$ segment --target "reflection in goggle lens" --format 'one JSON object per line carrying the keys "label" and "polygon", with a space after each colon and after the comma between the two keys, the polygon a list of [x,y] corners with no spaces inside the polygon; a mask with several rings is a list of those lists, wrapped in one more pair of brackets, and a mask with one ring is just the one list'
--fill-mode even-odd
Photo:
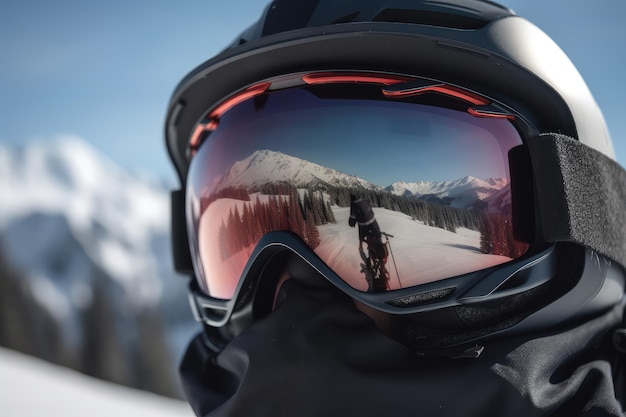
{"label": "reflection in goggle lens", "polygon": [[511,216],[512,207],[507,153],[514,147],[523,144],[520,136],[510,120],[477,117],[455,109],[411,102],[387,101],[357,97],[327,98],[323,90],[309,87],[281,90],[262,94],[238,104],[222,116],[217,127],[197,150],[190,167],[187,191],[191,241],[197,275],[202,289],[210,296],[223,299],[232,298],[246,263],[260,238],[269,231],[284,230],[294,232],[342,279],[355,289],[365,291],[382,291],[410,287],[472,272],[509,261],[525,253],[529,245],[514,238]]}

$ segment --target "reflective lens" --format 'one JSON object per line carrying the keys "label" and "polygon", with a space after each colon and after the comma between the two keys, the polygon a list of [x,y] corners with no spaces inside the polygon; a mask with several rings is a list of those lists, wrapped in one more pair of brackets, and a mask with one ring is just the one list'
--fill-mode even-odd
{"label": "reflective lens", "polygon": [[199,284],[209,296],[231,300],[249,257],[262,235],[272,230],[288,230],[299,236],[337,275],[356,290],[381,291],[410,287],[476,271],[520,257],[529,246],[513,237],[508,152],[523,141],[509,118],[479,117],[467,101],[435,92],[412,98],[385,97],[379,85],[369,83],[321,84],[254,93],[242,98],[212,121],[192,159],[188,178],[187,201],[190,237]]}

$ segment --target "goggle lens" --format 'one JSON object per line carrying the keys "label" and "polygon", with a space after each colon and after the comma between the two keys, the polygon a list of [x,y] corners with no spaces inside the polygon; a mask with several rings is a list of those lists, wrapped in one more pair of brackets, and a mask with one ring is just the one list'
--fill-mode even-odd
{"label": "goggle lens", "polygon": [[513,231],[509,150],[523,143],[516,127],[509,118],[479,116],[457,97],[429,94],[408,100],[382,95],[380,86],[372,83],[322,84],[270,90],[264,84],[260,90],[241,99],[205,124],[213,123],[192,157],[188,178],[187,201],[191,245],[200,286],[209,297],[231,300],[253,249],[265,233],[277,230],[291,231],[300,237],[338,276],[356,290],[367,291],[393,290],[442,280],[508,262],[526,253],[529,244],[516,240]]}

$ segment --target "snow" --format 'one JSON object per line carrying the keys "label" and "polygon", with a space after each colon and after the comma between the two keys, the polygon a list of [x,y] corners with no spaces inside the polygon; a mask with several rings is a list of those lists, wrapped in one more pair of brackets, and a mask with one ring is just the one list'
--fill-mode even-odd
{"label": "snow", "polygon": [[47,277],[38,276],[32,279],[31,286],[32,294],[39,305],[45,308],[51,316],[61,323],[67,321],[72,313],[72,311],[66,300],[66,295],[60,292],[60,291]]}
{"label": "snow", "polygon": [[[508,257],[486,254],[480,251],[480,232],[459,227],[455,233],[436,227],[431,227],[402,213],[380,208],[374,208],[375,215],[382,231],[394,236],[390,241],[393,257],[389,256],[387,263],[387,268],[390,274],[390,288],[394,289],[427,283],[479,270],[509,261]],[[199,220],[199,246],[202,262],[211,265],[212,275],[204,277],[213,297],[229,299],[232,295],[253,247],[247,248],[224,260],[221,256],[219,236],[219,230],[222,220],[226,221],[229,213],[236,207],[241,214],[245,205],[250,203],[233,199],[223,198],[215,201],[208,207]],[[334,271],[356,289],[366,291],[368,287],[359,250],[358,230],[348,226],[350,208],[332,206],[336,223],[318,226],[321,242],[315,251]]]}
{"label": "snow", "polygon": [[408,197],[412,196],[417,197],[431,195],[443,199],[443,198],[452,199],[450,206],[458,208],[465,208],[470,206],[479,199],[485,201],[508,185],[508,180],[503,178],[491,178],[483,180],[471,176],[467,176],[456,180],[439,182],[435,181],[419,181],[411,183],[399,181],[392,184],[385,189],[396,195]]}
{"label": "snow", "polygon": [[[239,213],[243,213],[243,207],[257,200],[255,195],[250,202],[246,202],[229,198],[219,199],[211,204],[200,218],[199,223],[198,249],[201,255],[201,261],[206,265],[211,265],[210,269],[205,271],[205,286],[210,289],[210,294],[215,298],[230,299],[234,293],[237,284],[251,251],[250,249],[245,249],[229,257],[227,261],[222,260],[222,244],[219,240],[219,231],[222,221],[226,222],[230,211],[237,209]],[[259,196],[261,201],[266,202],[269,196]]]}
{"label": "snow", "polygon": [[252,187],[269,183],[289,182],[297,186],[306,186],[318,182],[338,186],[354,186],[375,190],[380,188],[359,177],[343,173],[333,169],[278,152],[267,150],[263,150],[255,152],[242,161],[235,162],[225,175],[215,179],[214,189],[219,189],[223,186],[245,186]]}
{"label": "snow", "polygon": [[[393,255],[388,257],[387,268],[390,274],[390,288],[407,287],[435,281],[478,270],[509,261],[507,257],[485,254],[480,251],[480,232],[459,227],[455,233],[439,228],[426,226],[421,222],[413,220],[405,214],[381,208],[373,208],[374,212],[382,232],[395,236],[389,241]],[[345,279],[355,288],[367,291],[367,282],[361,270],[363,261],[358,250],[358,230],[348,227],[349,209],[334,206],[332,208],[337,223],[319,226],[321,245],[314,251],[339,275]]]}
{"label": "snow", "polygon": [[[126,172],[76,136],[64,136],[27,142],[20,145],[0,144],[0,242],[3,258],[15,273],[8,275],[12,285],[20,287],[21,291],[15,295],[35,304],[30,326],[52,325],[50,331],[55,337],[55,346],[38,346],[42,341],[40,336],[30,338],[34,352],[47,352],[47,358],[57,358],[63,354],[79,355],[86,337],[95,337],[95,343],[110,337],[120,337],[115,343],[124,359],[130,361],[137,346],[137,328],[146,314],[154,314],[154,320],[162,320],[162,331],[150,332],[156,343],[166,344],[171,350],[171,360],[163,359],[164,374],[175,376],[176,367],[189,340],[200,328],[191,316],[186,297],[186,281],[175,273],[172,263],[170,239],[169,193],[164,184],[155,179]],[[106,314],[113,324],[115,336],[103,331],[94,336],[85,331],[92,302],[106,303]],[[120,378],[130,383],[146,377],[131,372]],[[1,409],[0,416],[9,415]]]}
{"label": "snow", "polygon": [[[253,153],[246,158],[236,162],[229,168],[225,174],[214,179],[210,187],[211,192],[229,186],[242,186],[251,189],[269,183],[289,182],[299,188],[308,188],[321,184],[349,188],[353,187],[371,190],[382,190],[384,185],[370,183],[362,178],[348,174],[295,157],[278,152],[267,150],[260,150]],[[509,181],[505,178],[490,178],[482,180],[469,175],[452,181],[428,181],[420,180],[413,182],[397,181],[383,189],[395,195],[409,197],[433,196],[448,201],[448,205],[457,208],[469,208],[478,200],[485,201],[508,185]]]}
{"label": "snow", "polygon": [[71,417],[75,416],[104,417],[124,416],[141,417],[192,417],[194,414],[187,403],[116,385],[92,378],[84,375],[11,350],[0,348],[0,415],[7,417],[31,417],[54,416]]}
{"label": "snow", "polygon": [[[173,275],[169,259],[153,252],[154,239],[166,239],[169,234],[169,204],[168,193],[163,187],[127,173],[76,136],[62,136],[46,141],[31,142],[20,148],[0,147],[0,195],[11,197],[0,200],[0,229],[5,235],[7,256],[22,270],[32,270],[55,244],[51,239],[58,239],[59,233],[71,235],[92,261],[120,283],[136,305],[152,305],[160,298],[162,289],[160,277]],[[33,214],[43,215],[47,220],[34,224]],[[48,231],[38,230],[40,226],[47,227]],[[9,228],[14,228],[13,232],[5,232]],[[19,231],[14,225],[20,224]],[[84,272],[77,268],[76,273]]]}
{"label": "snow", "polygon": [[[455,232],[427,226],[401,213],[380,208],[375,210],[381,230],[395,236],[390,243],[394,257],[388,260],[387,268],[391,274],[390,288],[406,287],[435,281],[472,272],[506,262],[511,259],[505,257],[485,254],[480,251],[480,232],[460,228]],[[287,182],[298,188],[301,197],[306,189],[315,189],[319,183],[341,187],[383,190],[379,185],[371,184],[362,179],[285,154],[268,150],[262,150],[253,153],[245,159],[235,162],[225,174],[214,179],[208,187],[197,191],[202,196],[228,186],[239,186],[253,189],[264,184]],[[214,274],[204,277],[213,296],[227,299],[231,297],[251,249],[243,251],[226,260],[222,259],[220,251],[219,226],[227,220],[228,213],[236,207],[242,214],[244,205],[248,203],[223,198],[212,203],[198,221],[199,237],[198,248],[203,264],[210,265]],[[469,208],[480,200],[488,204],[488,210],[507,211],[510,204],[510,189],[506,178],[489,178],[484,181],[469,175],[453,181],[418,181],[413,183],[397,182],[384,189],[396,195],[410,197],[431,196],[446,200],[452,208]],[[332,207],[337,223],[319,227],[321,243],[315,252],[356,289],[367,290],[363,261],[359,251],[357,232],[346,226],[350,208]],[[389,264],[395,260],[397,265]]]}

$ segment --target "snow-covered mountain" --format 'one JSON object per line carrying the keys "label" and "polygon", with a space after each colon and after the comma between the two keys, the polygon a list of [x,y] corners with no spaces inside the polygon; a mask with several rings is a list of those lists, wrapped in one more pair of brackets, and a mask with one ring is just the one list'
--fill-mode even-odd
{"label": "snow-covered mountain", "polygon": [[[371,190],[383,190],[382,186],[373,184],[361,178],[275,151],[262,150],[255,152],[243,160],[237,162],[223,175],[215,180],[215,189],[220,189],[226,186],[242,186],[251,189],[256,189],[268,183],[287,182],[301,188],[309,187],[322,188],[329,185],[337,187],[360,188]],[[491,178],[484,180],[469,176],[457,180],[437,182],[429,181],[406,182],[398,181],[383,189],[395,195],[407,197],[416,197],[445,204],[457,208],[466,208],[470,207],[479,200],[485,201],[508,185],[508,180],[500,178]]]}
{"label": "snow-covered mountain", "polygon": [[70,234],[75,240],[74,245],[82,248],[89,259],[105,271],[122,286],[130,304],[155,303],[161,298],[163,278],[172,276],[166,244],[168,236],[169,208],[167,191],[160,185],[130,175],[77,138],[64,138],[46,143],[33,143],[19,149],[0,148],[0,193],[3,197],[0,203],[0,230],[4,229],[4,252],[15,266],[38,274],[49,275],[46,266],[48,252],[61,249],[54,242]]}
{"label": "snow-covered mountain", "polygon": [[468,176],[452,181],[434,182],[436,181],[419,181],[410,183],[404,182],[396,182],[385,188],[388,191],[395,195],[409,197],[416,197],[432,201],[438,201],[456,208],[468,208],[475,204],[478,200],[487,201],[502,190],[508,187],[508,180],[500,178],[491,178],[484,180],[479,179],[472,176]]}
{"label": "snow-covered mountain", "polygon": [[351,175],[304,160],[278,152],[267,150],[261,150],[255,152],[243,160],[237,162],[222,176],[216,179],[216,185],[215,190],[227,185],[232,186],[242,186],[253,188],[269,183],[288,182],[298,187],[311,187],[328,185],[338,187],[360,187],[372,190],[378,190],[382,188],[359,177]]}
{"label": "snow-covered mountain", "polygon": [[[168,191],[160,181],[127,173],[77,137],[65,137],[45,142],[31,142],[19,147],[0,146],[0,283],[5,297],[0,296],[0,342],[12,344],[19,338],[21,348],[33,354],[42,354],[54,362],[67,364],[89,373],[128,384],[139,381],[130,364],[139,362],[133,356],[141,343],[152,344],[154,353],[171,351],[160,358],[171,377],[184,347],[195,329],[187,304],[185,282],[174,273],[170,255]],[[28,321],[18,328],[12,325],[9,317],[28,302]],[[117,371],[107,362],[115,356],[124,362]],[[142,360],[148,361],[157,359],[145,355]],[[85,347],[92,350],[91,354],[83,353]],[[104,360],[103,366],[94,362]],[[154,388],[144,384],[145,390]],[[169,388],[162,391],[173,394]]]}

